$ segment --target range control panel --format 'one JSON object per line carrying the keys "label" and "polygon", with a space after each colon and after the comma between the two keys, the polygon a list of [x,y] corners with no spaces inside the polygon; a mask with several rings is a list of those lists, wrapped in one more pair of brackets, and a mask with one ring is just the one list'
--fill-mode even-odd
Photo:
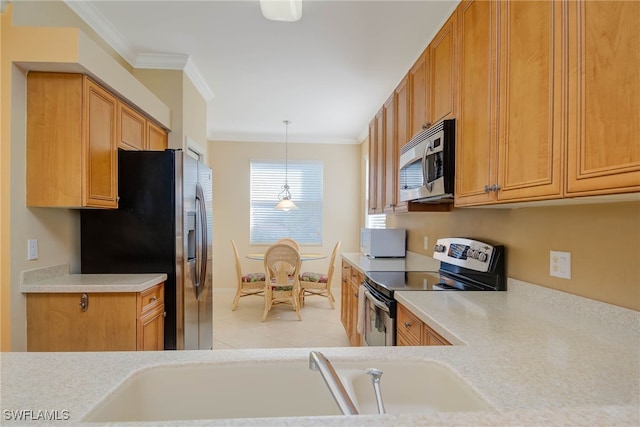
{"label": "range control panel", "polygon": [[492,258],[496,249],[494,246],[480,241],[464,238],[443,238],[437,240],[434,250],[433,258],[451,264],[477,271],[484,272],[489,271]]}

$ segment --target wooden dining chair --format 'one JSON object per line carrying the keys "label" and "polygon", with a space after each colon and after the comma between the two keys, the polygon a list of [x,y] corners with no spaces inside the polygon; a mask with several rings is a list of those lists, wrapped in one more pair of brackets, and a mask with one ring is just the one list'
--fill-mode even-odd
{"label": "wooden dining chair", "polygon": [[302,320],[300,313],[299,298],[300,285],[298,276],[300,271],[301,262],[299,253],[297,249],[289,244],[281,243],[270,246],[265,253],[264,262],[266,276],[265,293],[265,306],[262,321],[266,320],[267,315],[273,305],[283,303],[291,304],[297,315],[298,320]]}
{"label": "wooden dining chair", "polygon": [[300,247],[297,241],[293,239],[289,238],[282,238],[277,241],[276,244],[288,244],[296,248],[296,250],[300,251]]}
{"label": "wooden dining chair", "polygon": [[341,241],[338,241],[335,246],[332,252],[327,273],[303,272],[300,276],[300,306],[304,307],[304,297],[313,295],[326,297],[328,299],[332,309],[336,309],[334,304],[335,300],[331,291],[332,279],[335,268],[335,262],[337,254],[341,245]]}
{"label": "wooden dining chair", "polygon": [[264,296],[265,283],[265,274],[262,272],[243,274],[237,247],[233,239],[231,242],[235,259],[236,270],[237,290],[232,305],[232,311],[236,309],[239,301],[241,297],[250,296]]}

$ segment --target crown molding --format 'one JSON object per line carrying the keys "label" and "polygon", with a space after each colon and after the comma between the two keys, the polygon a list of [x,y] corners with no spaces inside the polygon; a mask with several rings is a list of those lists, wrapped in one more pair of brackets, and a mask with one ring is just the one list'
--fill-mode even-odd
{"label": "crown molding", "polygon": [[131,44],[100,12],[91,2],[64,0],[65,4],[82,19],[122,57],[132,66],[138,53]]}
{"label": "crown molding", "polygon": [[[215,142],[247,142],[278,143],[286,143],[281,135],[277,136],[273,134],[247,133],[232,132],[216,132],[213,134],[209,134],[207,140]],[[354,138],[340,138],[328,136],[290,135],[288,143],[301,144],[334,144],[349,145],[360,144],[360,142]]]}
{"label": "crown molding", "polygon": [[183,70],[207,103],[214,98],[213,93],[188,54],[160,54],[138,53],[134,47],[100,12],[91,2],[83,1],[64,0],[65,4],[82,19],[122,57],[135,68]]}

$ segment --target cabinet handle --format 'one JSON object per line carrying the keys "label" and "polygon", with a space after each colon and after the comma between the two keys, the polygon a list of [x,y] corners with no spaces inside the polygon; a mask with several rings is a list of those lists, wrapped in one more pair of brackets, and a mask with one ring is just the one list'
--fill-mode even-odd
{"label": "cabinet handle", "polygon": [[405,329],[406,327],[407,329],[411,327],[413,325],[409,322],[404,322]]}
{"label": "cabinet handle", "polygon": [[484,188],[485,193],[487,193],[493,191],[497,192],[497,191],[501,190],[501,186],[496,183],[492,184],[494,185],[488,186],[490,185],[485,185]]}
{"label": "cabinet handle", "polygon": [[167,318],[166,317],[166,314],[167,316],[166,312],[167,311],[163,312],[163,317]]}
{"label": "cabinet handle", "polygon": [[88,295],[85,293],[84,292],[81,296],[79,306],[80,304],[81,310],[82,312],[86,312],[88,309],[89,302]]}
{"label": "cabinet handle", "polygon": [[153,302],[157,300],[157,298],[158,297],[154,296],[150,298],[149,302]]}

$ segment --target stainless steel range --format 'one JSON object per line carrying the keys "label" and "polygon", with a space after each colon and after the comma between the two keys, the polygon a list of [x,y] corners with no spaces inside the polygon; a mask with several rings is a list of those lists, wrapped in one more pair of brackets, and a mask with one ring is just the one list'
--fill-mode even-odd
{"label": "stainless steel range", "polygon": [[365,273],[364,288],[364,344],[370,346],[389,346],[396,344],[396,319],[397,303],[394,298],[395,291],[506,291],[505,260],[505,248],[501,245],[497,245],[466,238],[445,238],[437,240],[432,257],[440,261],[440,269],[436,271],[369,271]]}

